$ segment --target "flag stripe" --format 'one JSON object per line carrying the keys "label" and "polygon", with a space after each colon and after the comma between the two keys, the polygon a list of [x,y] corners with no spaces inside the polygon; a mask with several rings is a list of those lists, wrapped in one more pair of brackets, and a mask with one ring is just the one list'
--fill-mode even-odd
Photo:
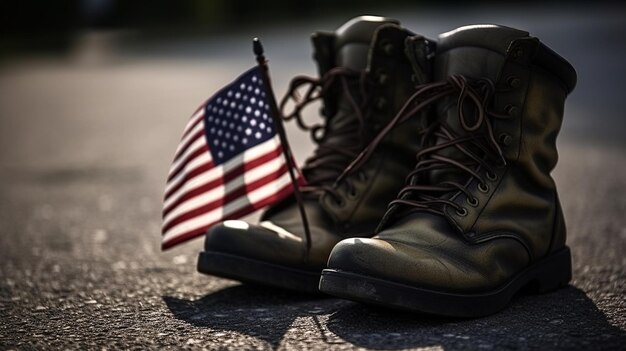
{"label": "flag stripe", "polygon": [[[231,171],[224,176],[224,182],[229,182],[235,179],[236,174],[242,174],[246,173],[246,181],[253,181],[268,174],[284,165],[284,161],[281,157],[281,151],[279,147],[275,151],[271,152],[243,165],[243,169],[235,169]],[[197,184],[190,182],[186,183],[182,190],[175,195],[167,198],[164,204],[164,208],[163,215],[165,216],[175,207],[179,206],[185,201],[209,191],[213,186],[220,185],[216,182],[222,179],[214,179],[214,180],[195,186]],[[243,182],[243,177],[238,178]],[[263,165],[263,167],[258,166]]]}
{"label": "flag stripe", "polygon": [[215,221],[215,222],[208,225],[201,225],[200,227],[192,229],[176,236],[172,236],[167,239],[163,239],[161,249],[164,250],[168,249],[176,245],[205,234],[209,227],[219,221]]}
{"label": "flag stripe", "polygon": [[201,105],[196,112],[190,119],[187,126],[186,127],[183,132],[183,138],[201,121],[203,121],[204,117],[204,111],[205,105]]}
{"label": "flag stripe", "polygon": [[190,156],[199,149],[203,147],[207,147],[208,152],[208,144],[204,138],[199,138],[192,141],[189,146],[185,146],[184,152],[179,153],[175,158],[171,166],[170,176],[183,165],[190,160]]}
{"label": "flag stripe", "polygon": [[202,124],[198,124],[196,128],[195,128],[186,136],[182,139],[176,152],[174,158],[175,161],[179,159],[184,152],[189,149],[193,142],[194,142],[205,134],[204,129]]}
{"label": "flag stripe", "polygon": [[198,165],[190,165],[188,171],[182,173],[166,187],[166,190],[164,198],[167,199],[175,194],[180,188],[184,187],[187,181],[193,181],[198,176],[199,182],[206,181],[206,179],[213,178],[210,172],[211,169],[214,169],[215,165],[211,161],[209,156],[205,157],[200,157],[194,160],[193,163],[198,163]]}
{"label": "flag stripe", "polygon": [[162,243],[162,250],[170,248],[178,244],[202,235],[205,234],[210,227],[220,221],[232,219],[238,219],[247,214],[271,204],[279,201],[291,194],[293,190],[290,185],[287,185],[276,193],[254,204],[250,204],[236,211],[229,215],[227,215],[218,220],[212,222],[181,233],[175,236],[171,235],[165,238]]}
{"label": "flag stripe", "polygon": [[[242,178],[242,184],[229,191],[225,192],[223,197],[216,198],[214,197],[208,197],[212,200],[179,215],[173,218],[170,216],[164,223],[164,231],[166,231],[180,223],[195,217],[203,213],[207,213],[215,209],[220,208],[226,203],[234,203],[238,200],[248,200],[243,197],[250,192],[258,189],[266,185],[279,178],[281,174],[285,174],[287,168],[285,163],[280,169],[257,180],[249,183],[244,183]],[[215,190],[223,190],[230,186],[224,186],[219,188]],[[214,185],[214,187],[218,187],[219,185]]]}
{"label": "flag stripe", "polygon": [[[223,186],[230,188],[237,187],[246,182],[255,180],[253,177],[257,178],[274,170],[280,166],[280,163],[275,163],[273,169],[271,164],[266,166],[266,164],[274,159],[281,161],[281,153],[271,152],[248,163],[241,164],[225,173],[223,177],[218,177],[210,182],[210,186],[208,191],[200,196],[190,199],[185,202],[180,204],[174,209],[168,211],[163,217],[164,226],[167,226],[172,218],[177,216],[182,213],[212,201],[219,192],[216,187]],[[249,174],[245,172],[261,165],[263,165],[261,172]]]}
{"label": "flag stripe", "polygon": [[[242,161],[234,159],[227,162],[223,165],[223,169],[214,168],[214,164],[200,163],[210,161],[210,155],[201,155],[190,162],[185,168],[185,172],[179,173],[178,179],[171,179],[166,187],[165,201],[174,196],[179,196],[179,193],[185,191],[180,188],[187,189],[212,181],[215,178],[221,176],[224,172],[228,172],[238,166]],[[261,164],[263,160],[268,160],[267,158],[257,159],[262,157],[267,154],[274,154],[281,151],[279,139],[276,137],[254,147],[244,153],[244,158],[251,159],[250,163],[255,166],[248,169],[251,169]],[[195,169],[196,164],[200,165]]]}
{"label": "flag stripe", "polygon": [[209,151],[208,147],[204,141],[203,139],[197,140],[191,148],[177,161],[173,164],[171,173],[168,178],[168,181],[174,178],[183,170],[185,165],[189,162],[198,157],[205,154]]}
{"label": "flag stripe", "polygon": [[[281,198],[289,194],[283,194],[286,187],[290,192],[294,190],[291,187],[289,175],[286,173],[279,178],[256,189],[251,191],[247,194],[250,199],[254,198],[254,201],[241,201],[237,202],[238,206],[232,208],[231,213],[223,213],[224,207],[220,206],[211,210],[209,207],[204,208],[204,211],[198,211],[198,216],[189,216],[188,220],[182,222],[163,231],[164,235],[164,242],[168,241],[171,237],[176,237],[188,231],[203,227],[207,229],[211,225],[220,220],[225,216],[242,213],[244,208],[260,208],[261,205],[257,205],[270,198],[278,199],[273,196],[278,194]],[[240,200],[244,197],[241,197],[237,200]]]}

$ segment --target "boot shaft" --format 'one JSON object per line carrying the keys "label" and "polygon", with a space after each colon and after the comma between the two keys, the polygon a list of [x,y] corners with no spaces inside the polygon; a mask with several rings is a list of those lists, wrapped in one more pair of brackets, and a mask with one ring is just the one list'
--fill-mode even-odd
{"label": "boot shaft", "polygon": [[[434,54],[435,48],[434,42],[401,27],[398,21],[393,19],[373,16],[360,16],[349,21],[334,32],[315,32],[311,37],[314,51],[313,57],[317,65],[319,76],[322,77],[334,68],[342,67],[358,72],[365,72],[371,83],[372,91],[368,91],[367,101],[363,101],[357,86],[353,94],[358,103],[365,103],[370,111],[368,128],[376,131],[390,120],[413,92],[414,86],[432,80],[432,67],[431,58]],[[346,101],[345,95],[337,84],[323,99],[322,115],[334,123],[337,114],[353,113],[352,106]]]}
{"label": "boot shaft", "polygon": [[[333,248],[318,286],[322,292],[367,303],[455,317],[475,317],[488,315],[504,308],[516,293],[530,288],[545,292],[567,284],[571,278],[571,255],[565,244],[565,227],[556,189],[550,174],[557,161],[555,141],[562,121],[564,100],[575,84],[576,73],[568,63],[525,32],[498,26],[485,25],[460,28],[441,36],[435,61],[436,81],[418,87],[411,99],[415,104],[406,114],[407,118],[432,103],[436,107],[435,120],[425,131],[425,147],[419,152],[416,167],[409,175],[408,183],[392,201],[375,237],[345,239]],[[405,120],[398,118],[384,131]]]}
{"label": "boot shaft", "polygon": [[[495,90],[492,99],[486,108],[500,116],[488,120],[493,138],[499,147],[506,165],[498,165],[489,170],[479,167],[477,171],[482,179],[447,173],[435,174],[434,179],[462,181],[475,199],[458,192],[449,198],[465,210],[460,211],[450,206],[443,208],[447,216],[466,236],[468,240],[477,242],[498,235],[511,235],[523,242],[533,257],[541,257],[550,251],[563,245],[565,240],[565,229],[554,182],[550,174],[557,162],[556,138],[561,126],[565,98],[575,85],[576,73],[569,63],[527,33],[515,29],[491,25],[483,25],[459,28],[440,37],[435,65],[435,80],[457,74],[473,79],[486,78],[494,82]],[[461,126],[456,100],[452,98],[442,101],[437,107],[438,118],[461,136],[471,134]],[[458,149],[449,149],[447,155],[462,160],[463,156]],[[482,128],[482,133],[488,133],[487,128]]]}
{"label": "boot shaft", "polygon": [[[376,28],[367,45],[366,36],[358,32],[368,29],[361,16],[360,21],[351,21],[340,28],[334,36],[314,36],[314,45],[317,53],[334,53],[334,61],[322,58],[320,54],[316,54],[321,74],[325,68],[349,64],[352,69],[362,68],[373,84],[366,105],[369,111],[366,115],[366,139],[371,139],[392,119],[414,91],[416,85],[432,80],[432,68],[431,57],[434,52],[434,43],[419,35],[414,34],[390,20]],[[426,113],[409,121],[400,128],[394,129],[379,146],[376,151],[357,173],[350,175],[347,180],[352,183],[354,192],[340,184],[338,190],[343,196],[344,202],[337,202],[326,194],[320,198],[320,203],[341,227],[337,230],[351,236],[369,236],[386,209],[386,205],[402,187],[403,180],[410,171],[415,155],[421,147],[419,133],[427,124]],[[341,115],[346,104],[339,95],[324,100],[327,118],[333,119]],[[353,36],[360,40],[358,44],[346,38]],[[357,55],[366,60],[352,59],[351,55]]]}
{"label": "boot shaft", "polygon": [[[315,32],[312,37],[315,58],[321,80],[338,69],[347,70],[361,75],[360,79],[354,79],[348,82],[334,80],[322,97],[325,136],[320,140],[320,147],[332,147],[341,150],[355,146],[355,139],[348,139],[345,133],[336,131],[362,124],[359,148],[363,149],[394,116],[414,91],[414,86],[431,80],[431,57],[434,50],[433,43],[399,26],[396,20],[370,16],[362,16],[351,20],[334,32]],[[371,235],[372,230],[386,210],[386,205],[402,187],[404,179],[411,169],[414,158],[420,147],[419,131],[427,124],[424,118],[415,118],[391,133],[362,167],[356,172],[347,176],[338,185],[332,182],[322,185],[334,188],[334,192],[323,192],[317,202],[337,225],[334,231],[354,236]],[[305,176],[319,174],[324,165],[314,157],[305,167]],[[324,160],[342,159],[342,152],[337,152]],[[335,169],[348,166],[349,162],[338,163]],[[355,105],[359,106],[362,111],[355,111]]]}
{"label": "boot shaft", "polygon": [[[449,76],[458,74],[473,78],[486,77],[494,82],[496,92],[490,108],[495,112],[510,117],[493,122],[495,136],[503,146],[507,161],[517,161],[520,157],[528,158],[525,152],[540,152],[545,158],[544,170],[551,171],[556,162],[556,151],[554,141],[560,129],[565,98],[574,88],[576,80],[576,73],[571,65],[535,38],[529,36],[527,32],[495,25],[475,25],[461,28],[441,35],[436,58],[435,80],[442,80]],[[459,124],[459,117],[451,98],[438,105],[438,114],[457,131],[463,134]],[[532,146],[540,148],[545,146],[551,150],[538,150],[521,146],[532,142]],[[543,130],[547,135],[541,135]]]}

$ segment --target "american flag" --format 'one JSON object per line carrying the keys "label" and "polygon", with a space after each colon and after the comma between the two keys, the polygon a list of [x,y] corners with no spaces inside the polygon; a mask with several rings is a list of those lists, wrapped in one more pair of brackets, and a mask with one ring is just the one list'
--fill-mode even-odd
{"label": "american flag", "polygon": [[203,235],[213,224],[228,219],[238,218],[278,201],[291,194],[293,189],[279,136],[275,127],[270,105],[271,95],[265,91],[260,67],[253,67],[208,100],[191,117],[185,129],[169,173],[164,196],[162,249],[166,249],[193,238]]}

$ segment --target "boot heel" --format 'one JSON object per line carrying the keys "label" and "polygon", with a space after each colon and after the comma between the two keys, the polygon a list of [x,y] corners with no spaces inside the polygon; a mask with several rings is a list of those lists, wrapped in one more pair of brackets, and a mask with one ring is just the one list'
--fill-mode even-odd
{"label": "boot heel", "polygon": [[565,248],[545,259],[544,262],[537,267],[535,277],[528,283],[528,288],[531,292],[542,293],[549,292],[568,285],[571,278],[571,257],[569,248],[565,247]]}

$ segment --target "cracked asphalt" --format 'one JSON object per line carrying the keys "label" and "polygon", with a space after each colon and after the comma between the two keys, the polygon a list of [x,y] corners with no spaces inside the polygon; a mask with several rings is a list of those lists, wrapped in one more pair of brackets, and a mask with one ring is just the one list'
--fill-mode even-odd
{"label": "cracked asphalt", "polygon": [[[159,251],[161,198],[166,172],[187,117],[207,96],[254,64],[248,40],[256,34],[263,38],[279,96],[292,75],[313,71],[307,34],[315,29],[332,29],[346,18],[264,28],[258,33],[247,30],[219,37],[145,40],[131,32],[90,32],[80,35],[73,50],[64,54],[17,57],[0,63],[0,349],[266,349],[350,350],[355,349],[626,349],[626,179],[625,104],[619,84],[626,76],[626,43],[620,34],[626,27],[619,15],[625,8],[599,7],[591,13],[582,8],[566,11],[548,8],[541,12],[498,10],[447,15],[441,10],[396,14],[407,26],[430,36],[469,22],[497,22],[528,29],[572,62],[579,72],[579,85],[567,102],[565,121],[559,142],[560,160],[554,174],[564,208],[575,273],[569,287],[544,295],[521,295],[503,312],[475,320],[446,319],[369,307],[336,298],[300,295],[203,275],[195,272],[195,261],[203,240],[196,240],[166,252]],[[300,161],[311,151],[310,140],[292,125],[288,129]]]}

